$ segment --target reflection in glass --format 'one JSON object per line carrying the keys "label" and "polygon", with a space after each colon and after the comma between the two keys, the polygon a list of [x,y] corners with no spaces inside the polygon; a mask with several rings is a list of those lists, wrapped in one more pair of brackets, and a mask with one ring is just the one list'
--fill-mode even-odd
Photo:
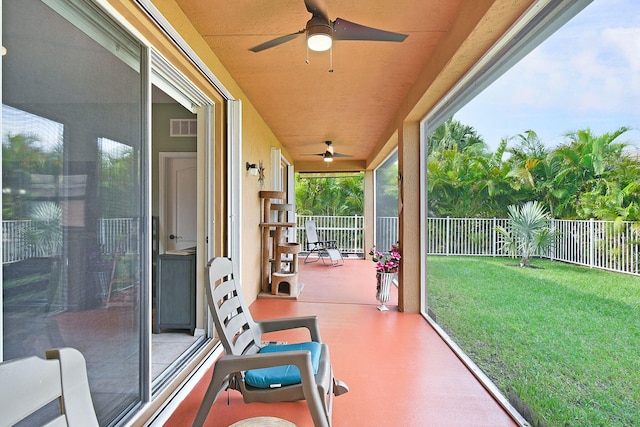
{"label": "reflection in glass", "polygon": [[396,243],[398,239],[398,155],[396,151],[375,170],[376,196],[376,208],[375,212],[376,222],[376,236],[375,240],[378,250],[382,251],[386,251],[390,250],[392,245]]}
{"label": "reflection in glass", "polygon": [[[140,67],[133,56],[141,47],[121,33],[107,33],[105,29],[117,27],[95,25],[101,18],[90,3],[82,3],[79,8],[86,16],[73,15],[76,22],[70,23],[44,3],[3,0],[3,45],[10,47],[2,62],[3,250],[3,359],[35,355],[43,356],[46,349],[57,347],[74,347],[81,351],[86,359],[92,396],[101,425],[112,421],[141,400],[141,341],[140,312],[142,195],[140,170],[142,115]],[[68,1],[59,1],[55,7],[63,11]]]}

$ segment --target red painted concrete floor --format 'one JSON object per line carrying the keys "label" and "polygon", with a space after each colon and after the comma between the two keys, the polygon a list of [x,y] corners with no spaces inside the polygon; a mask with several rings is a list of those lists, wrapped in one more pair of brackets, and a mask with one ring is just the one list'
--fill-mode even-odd
{"label": "red painted concrete floor", "polygon": [[[347,260],[343,267],[324,266],[320,263],[300,265],[299,281],[305,284],[298,301],[259,299],[250,308],[255,319],[315,314],[319,316],[322,338],[329,345],[335,376],[349,384],[350,392],[334,399],[333,422],[334,427],[351,426],[513,426],[517,425],[489,394],[429,325],[421,315],[397,312],[397,296],[395,292],[389,305],[391,311],[381,312],[376,309],[375,290],[375,270],[370,260]],[[290,421],[301,427],[313,425],[305,402],[266,404],[244,404],[239,393],[231,391],[227,405],[227,393],[221,394],[209,413],[206,426],[227,426],[242,419],[260,416],[276,416]],[[207,375],[180,405],[165,425],[183,427],[191,424],[211,376]],[[292,342],[305,339],[299,331],[266,337]]]}

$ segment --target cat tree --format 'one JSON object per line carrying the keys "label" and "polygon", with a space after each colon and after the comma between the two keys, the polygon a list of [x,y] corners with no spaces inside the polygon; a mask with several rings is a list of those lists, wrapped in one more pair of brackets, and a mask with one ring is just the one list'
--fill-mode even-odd
{"label": "cat tree", "polygon": [[262,204],[261,243],[262,256],[261,261],[261,292],[260,297],[281,298],[297,298],[301,286],[298,282],[298,254],[301,249],[301,244],[286,241],[288,230],[297,226],[294,222],[287,222],[287,213],[294,211],[295,207],[291,204],[280,203],[285,197],[285,193],[278,191],[260,191],[259,195]]}

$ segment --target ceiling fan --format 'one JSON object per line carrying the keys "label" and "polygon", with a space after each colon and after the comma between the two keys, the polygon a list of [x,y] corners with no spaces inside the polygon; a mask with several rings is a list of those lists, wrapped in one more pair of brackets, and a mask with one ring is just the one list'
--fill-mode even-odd
{"label": "ceiling fan", "polygon": [[339,18],[332,22],[328,16],[325,0],[304,0],[306,8],[313,17],[307,22],[306,27],[298,32],[279,37],[248,49],[256,53],[282,44],[292,40],[305,33],[307,38],[307,45],[311,50],[318,51],[325,51],[331,48],[333,40],[354,40],[400,42],[404,41],[407,35],[378,29],[361,25]]}
{"label": "ceiling fan", "polygon": [[332,162],[335,156],[336,157],[353,157],[353,156],[345,154],[339,153],[334,152],[334,149],[332,145],[332,141],[328,140],[325,143],[327,147],[325,151],[321,153],[307,154],[304,155],[308,155],[321,156],[325,162]]}

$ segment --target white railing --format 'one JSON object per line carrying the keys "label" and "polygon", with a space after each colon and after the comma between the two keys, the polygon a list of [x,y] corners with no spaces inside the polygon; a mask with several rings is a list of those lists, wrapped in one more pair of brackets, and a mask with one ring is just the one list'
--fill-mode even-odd
{"label": "white railing", "polygon": [[[615,223],[611,221],[585,220],[550,220],[550,227],[555,235],[555,242],[551,249],[540,257],[591,267],[626,273],[640,275],[640,224],[632,222]],[[490,256],[508,256],[502,249],[496,227],[509,228],[509,219],[453,218],[428,218],[428,255]],[[306,247],[305,220],[315,220],[319,237],[324,240],[336,240],[341,252],[362,255],[369,251],[364,246],[364,218],[360,216],[297,216],[296,241],[302,244],[303,252]],[[99,219],[97,226],[97,239],[103,253],[139,253],[139,219],[135,218]],[[44,255],[25,241],[25,230],[31,227],[31,221],[3,221],[3,263],[11,262]],[[394,217],[381,217],[376,220],[378,250],[387,250],[398,238],[398,219]]]}
{"label": "white railing", "polygon": [[376,249],[383,252],[389,251],[391,249],[392,245],[398,242],[398,231],[399,223],[397,217],[376,217],[376,237],[375,241]]}
{"label": "white railing", "polygon": [[33,245],[29,245],[25,237],[27,233],[32,228],[32,221],[28,220],[10,220],[2,222],[2,236],[3,262],[11,262],[39,256],[41,256]]}
{"label": "white railing", "polygon": [[[555,236],[554,244],[547,253],[539,256],[560,261],[629,274],[640,275],[640,224],[632,222],[625,222],[617,224],[612,221],[584,220],[551,220],[549,225]],[[429,232],[428,255],[495,256],[508,256],[502,251],[496,227],[509,228],[509,219],[447,218],[429,218],[428,222]]]}
{"label": "white railing", "polygon": [[640,223],[628,222],[617,224],[612,221],[602,221],[601,220],[552,220],[551,226],[556,235],[556,244],[548,258],[613,271],[640,275]]}
{"label": "white railing", "polygon": [[140,254],[139,244],[140,240],[138,235],[139,225],[139,218],[112,218],[108,219],[98,219],[98,242],[102,253],[119,253]]}
{"label": "white railing", "polygon": [[[364,248],[364,217],[360,216],[318,216],[301,215],[297,217],[296,237],[305,252],[307,243],[304,225],[307,220],[315,220],[318,236],[322,240],[336,240],[339,250],[343,253],[347,253],[356,254],[362,257],[370,248]],[[392,245],[398,241],[398,217],[378,217],[376,220],[376,245],[379,250],[386,251],[390,249]]]}
{"label": "white railing", "polygon": [[[99,219],[97,223],[97,241],[102,253],[139,253],[139,218],[115,218],[113,219]],[[51,255],[31,244],[26,239],[27,231],[34,227],[31,220],[8,220],[2,222],[2,262],[6,263],[24,260],[29,258],[47,256]]]}
{"label": "white railing", "polygon": [[509,221],[505,219],[461,218],[428,218],[428,254],[435,255],[489,256],[499,256],[506,255],[500,250],[496,227],[507,227]]}
{"label": "white railing", "polygon": [[302,245],[302,250],[306,251],[307,238],[304,225],[307,220],[315,220],[318,238],[325,241],[330,240],[335,240],[340,251],[344,254],[352,253],[361,255],[364,251],[364,216],[315,216],[297,215],[296,241]]}

